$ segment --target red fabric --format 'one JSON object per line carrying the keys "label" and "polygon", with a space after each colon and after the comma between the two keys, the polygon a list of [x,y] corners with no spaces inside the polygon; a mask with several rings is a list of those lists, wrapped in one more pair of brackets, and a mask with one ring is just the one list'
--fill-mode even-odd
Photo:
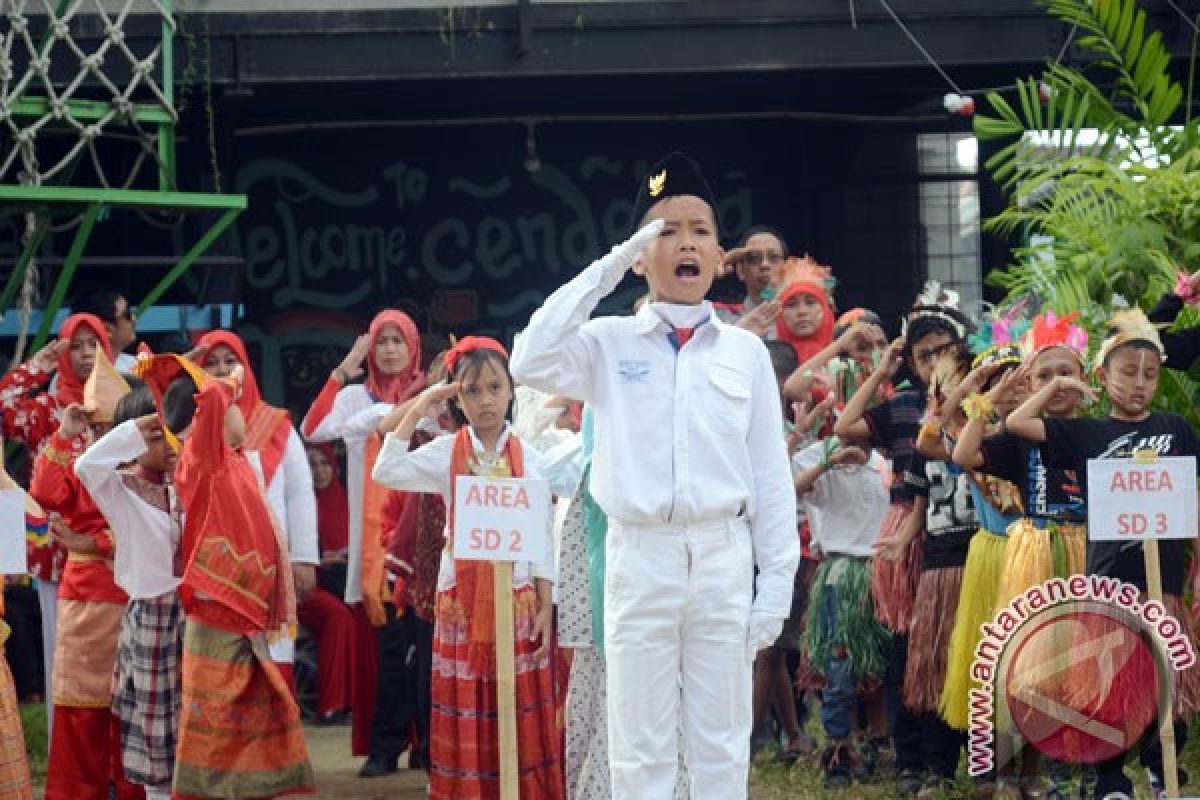
{"label": "red fabric", "polygon": [[56,512],[71,531],[91,537],[97,547],[96,557],[68,561],[62,573],[59,594],[63,598],[124,604],[129,598],[115,583],[112,569],[107,560],[113,557],[114,541],[107,522],[72,469],[75,457],[74,444],[55,433],[49,440],[35,462],[29,493],[48,512]]}
{"label": "red fabric", "polygon": [[680,349],[687,344],[693,336],[695,332],[695,328],[693,327],[686,328],[674,327],[674,330]]}
{"label": "red fabric", "polygon": [[375,710],[378,661],[378,636],[376,628],[367,617],[363,604],[357,603],[352,606],[354,646],[353,672],[351,684],[352,696],[352,756],[360,757],[369,755],[370,732]]}
{"label": "red fabric", "polygon": [[[381,312],[373,319],[368,332],[371,347],[367,360],[367,375],[366,386],[373,399],[377,402],[397,404],[412,397],[424,387],[423,374],[420,367],[421,361],[420,337],[416,325],[408,315],[397,310],[389,309]],[[375,363],[375,344],[384,327],[389,324],[399,328],[405,340],[409,356],[409,364],[406,371],[399,375],[384,375]]]}
{"label": "red fabric", "polygon": [[[456,595],[466,614],[469,626],[470,667],[481,675],[495,675],[495,610],[494,565],[486,561],[455,560]],[[447,509],[451,541],[447,545],[452,548],[455,528],[454,515],[456,476],[473,474],[472,463],[475,459],[469,426],[463,426],[456,435],[451,458],[451,496]],[[509,466],[511,478],[521,478],[524,474],[524,456],[521,441],[515,434],[510,434],[505,444],[504,456]]]}
{"label": "red fabric", "polygon": [[[64,407],[72,403],[81,403],[83,398],[83,387],[87,377],[79,378],[71,368],[69,348],[65,348],[58,356],[58,379],[55,390],[59,403]],[[60,329],[59,339],[72,340],[81,327],[87,327],[96,335],[109,361],[113,360],[114,356],[106,327],[101,319],[91,314],[73,314],[66,319]]]}
{"label": "red fabric", "polygon": [[302,434],[309,438],[333,409],[338,393],[343,385],[331,377],[326,382],[312,404],[302,423]]}
{"label": "red fabric", "polygon": [[320,450],[324,455],[332,470],[332,479],[326,488],[315,490],[317,509],[317,526],[322,553],[344,551],[348,546],[348,496],[345,488],[341,481],[340,470],[333,446],[329,443],[315,443],[307,446]]}
{"label": "red fabric", "polygon": [[323,715],[352,708],[351,678],[355,670],[355,616],[342,601],[319,587],[297,609],[298,621],[315,636],[318,646],[318,712]]}
{"label": "red fabric", "polygon": [[208,333],[200,339],[198,346],[209,350],[218,346],[225,346],[231,350],[243,368],[241,394],[236,403],[246,420],[246,439],[243,449],[259,451],[265,484],[269,485],[283,459],[292,428],[289,412],[267,405],[263,400],[244,344],[240,337],[230,331],[216,330]]}
{"label": "red fabric", "polygon": [[55,705],[52,727],[45,800],[109,800],[109,781],[115,782],[118,800],[144,800],[144,789],[125,780],[121,766],[120,751],[119,720],[107,709],[67,707]]}
{"label": "red fabric", "polygon": [[445,358],[445,366],[448,374],[453,376],[458,362],[462,357],[476,350],[482,349],[491,350],[500,354],[507,360],[508,356],[507,350],[497,341],[489,337],[468,336],[459,340],[448,352]]}
{"label": "red fabric", "polygon": [[224,419],[232,398],[230,389],[223,381],[212,381],[196,395],[197,407],[191,433],[184,445],[175,476],[180,498],[187,511],[181,545],[185,567],[179,592],[185,611],[214,627],[240,634],[280,630],[288,621],[290,567],[279,540],[253,468],[242,454],[229,447],[224,438]]}
{"label": "red fabric", "polygon": [[816,299],[823,309],[822,319],[815,334],[808,337],[797,336],[787,325],[781,313],[776,322],[777,339],[790,343],[796,352],[800,364],[803,364],[831,343],[836,322],[834,312],[823,287],[801,281],[792,283],[779,294],[778,301],[781,309],[785,307],[791,299],[803,294]]}

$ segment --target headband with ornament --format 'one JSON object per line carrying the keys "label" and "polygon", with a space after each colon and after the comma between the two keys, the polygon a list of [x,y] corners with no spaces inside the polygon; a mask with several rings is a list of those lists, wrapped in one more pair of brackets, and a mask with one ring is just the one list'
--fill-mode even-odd
{"label": "headband with ornament", "polygon": [[507,360],[509,356],[505,347],[493,338],[478,336],[466,336],[454,342],[452,347],[447,353],[445,359],[445,365],[448,375],[453,376],[459,360],[475,350],[489,350],[499,353]]}
{"label": "headband with ornament", "polygon": [[955,291],[944,288],[937,280],[928,280],[903,321],[902,334],[907,335],[909,327],[921,319],[935,319],[949,326],[960,340],[966,337],[969,327],[968,319],[959,308],[959,294]]}
{"label": "headband with ornament", "polygon": [[1110,334],[1103,342],[1097,357],[1096,365],[1103,365],[1113,351],[1124,345],[1139,341],[1148,343],[1158,352],[1161,360],[1166,361],[1165,349],[1158,329],[1139,307],[1115,313],[1105,324]]}
{"label": "headband with ornament", "polygon": [[1075,324],[1081,315],[1076,311],[1060,317],[1051,310],[1035,317],[1029,330],[1024,336],[1023,345],[1028,357],[1032,358],[1049,349],[1061,347],[1068,350],[1078,357],[1081,364],[1086,362],[1088,346],[1088,334],[1086,329]]}

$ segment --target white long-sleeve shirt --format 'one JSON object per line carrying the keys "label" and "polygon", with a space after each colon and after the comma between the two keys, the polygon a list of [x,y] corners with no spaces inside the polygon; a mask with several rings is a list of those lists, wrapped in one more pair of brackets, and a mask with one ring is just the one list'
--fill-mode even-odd
{"label": "white long-sleeve shirt", "polygon": [[[388,434],[377,459],[372,476],[377,483],[392,489],[417,493],[439,493],[449,508],[453,502],[451,496],[451,461],[456,436],[452,434],[443,435],[413,450],[409,450],[409,442]],[[514,586],[531,585],[534,578],[542,578],[552,582],[556,579],[552,548],[547,547],[546,557],[539,563],[514,562],[513,576]],[[570,487],[556,482],[555,474],[547,475],[543,468],[544,456],[534,448],[523,443],[524,478],[549,480],[551,493],[561,493]],[[443,550],[438,579],[438,590],[442,591],[454,585],[454,561],[448,548]],[[507,428],[497,442],[495,453],[501,452],[511,433]],[[478,451],[484,448],[472,429],[470,434],[473,447]],[[447,529],[447,542],[451,541],[450,533]]]}
{"label": "white long-sleeve shirt", "polygon": [[314,442],[326,442],[341,439],[346,447],[348,508],[348,562],[345,601],[349,603],[362,602],[361,567],[365,449],[370,431],[362,425],[350,425],[353,419],[376,404],[364,385],[355,384],[343,387],[338,393],[332,408],[326,416],[318,422],[307,440]]}
{"label": "white long-sleeve shirt", "polygon": [[[311,473],[303,443],[293,427],[290,431],[282,460],[266,488],[267,501],[283,528],[288,547],[289,558],[293,564],[308,564],[315,565],[320,563],[315,492]],[[247,456],[257,455],[257,451],[247,451]]]}
{"label": "white long-sleeve shirt", "polygon": [[146,599],[158,597],[177,588],[181,579],[174,575],[174,558],[178,540],[173,536],[170,515],[145,501],[126,484],[118,468],[138,458],[148,450],[134,419],[117,426],[90,446],[75,462],[74,471],[108,522],[115,541],[114,568],[115,583],[133,599]]}
{"label": "white long-sleeve shirt", "polygon": [[[890,466],[878,451],[872,449],[869,462],[862,466],[838,467],[823,473],[802,497],[807,509],[811,532],[811,544],[826,554],[839,554],[870,558],[889,505],[889,486]],[[795,454],[793,461],[797,473],[820,465],[826,446],[819,441]]]}
{"label": "white long-sleeve shirt", "polygon": [[[797,537],[796,502],[784,437],[778,389],[765,346],[754,334],[718,321],[708,303],[692,307],[647,305],[634,317],[588,319],[598,304],[620,281],[630,262],[614,250],[550,296],[515,343],[510,366],[516,381],[591,404],[595,414],[595,446],[590,487],[598,504],[613,520],[632,526],[683,526],[749,515],[758,574],[754,611],[785,618],[789,612],[793,582],[800,555]],[[706,318],[678,354],[666,336],[671,329],[664,315],[689,325]]]}

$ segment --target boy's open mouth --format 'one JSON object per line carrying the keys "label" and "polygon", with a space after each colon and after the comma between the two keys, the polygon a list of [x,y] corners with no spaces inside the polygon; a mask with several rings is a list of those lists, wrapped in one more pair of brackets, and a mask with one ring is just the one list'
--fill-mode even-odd
{"label": "boy's open mouth", "polygon": [[675,269],[675,275],[679,278],[695,278],[700,276],[700,267],[697,261],[690,259],[685,259],[678,263]]}

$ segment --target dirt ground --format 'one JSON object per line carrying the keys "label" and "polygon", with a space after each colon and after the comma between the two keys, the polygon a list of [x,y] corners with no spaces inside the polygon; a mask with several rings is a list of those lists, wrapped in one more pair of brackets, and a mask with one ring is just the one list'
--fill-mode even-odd
{"label": "dirt ground", "polygon": [[364,760],[350,756],[350,727],[322,727],[306,726],[305,734],[319,789],[318,798],[331,800],[413,800],[426,797],[426,776],[424,772],[404,770],[405,757],[401,758],[402,769],[395,775],[367,780],[358,778],[358,772]]}

